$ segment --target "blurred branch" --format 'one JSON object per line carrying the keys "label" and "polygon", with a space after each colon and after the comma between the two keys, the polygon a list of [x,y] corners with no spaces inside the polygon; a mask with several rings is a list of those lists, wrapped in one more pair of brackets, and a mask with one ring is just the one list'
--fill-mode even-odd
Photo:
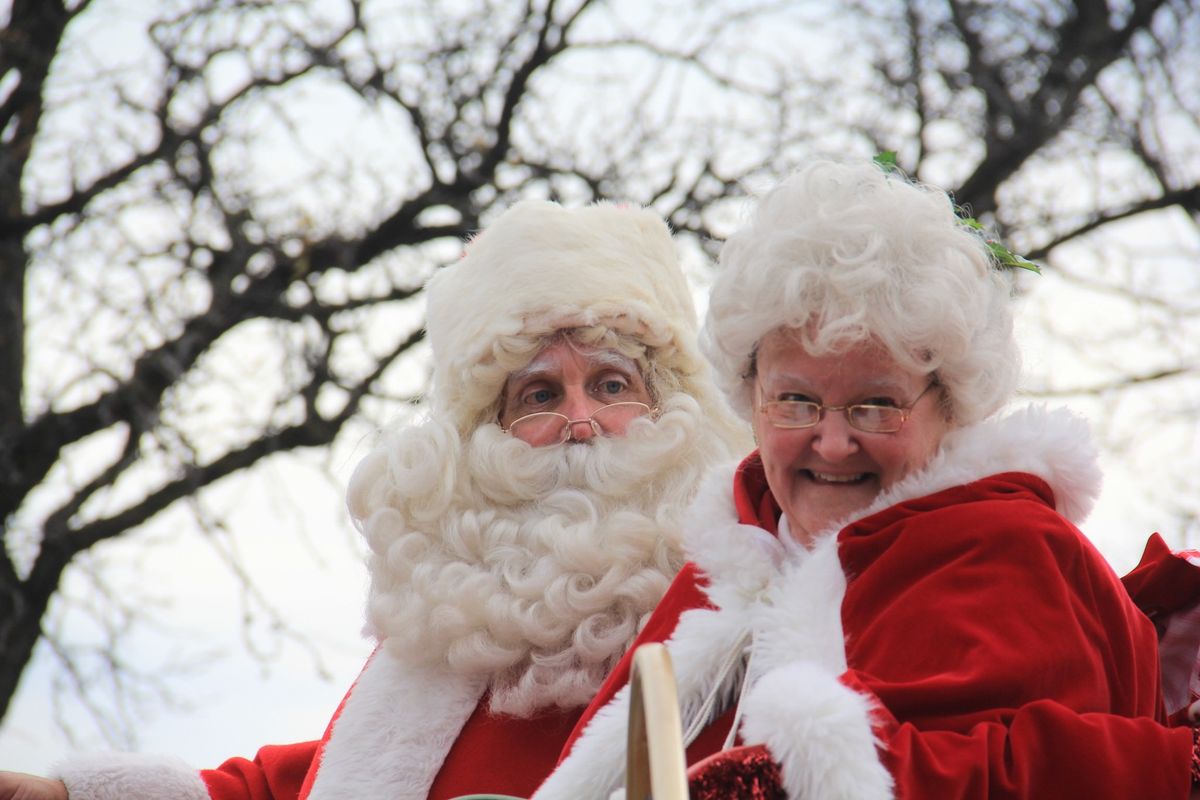
{"label": "blurred branch", "polygon": [[1083,385],[1059,389],[1041,388],[1026,390],[1029,395],[1042,398],[1060,398],[1086,396],[1099,396],[1141,385],[1156,383],[1182,376],[1193,374],[1195,370],[1182,368],[1173,368],[1142,374],[1126,376],[1102,383]]}
{"label": "blurred branch", "polygon": [[972,27],[971,12],[981,7],[967,0],[951,0],[950,4],[956,35],[965,43],[968,56],[967,74],[973,86],[980,90],[985,98],[984,157],[955,194],[959,204],[969,205],[976,217],[996,210],[996,192],[1004,178],[1020,169],[1033,154],[1047,145],[1077,113],[1081,95],[1094,84],[1098,75],[1124,53],[1132,36],[1147,25],[1164,0],[1134,0],[1129,16],[1120,28],[1111,28],[1108,4],[1103,0],[1077,0],[1070,7],[1068,20],[1054,34],[1054,47],[1037,54],[1048,61],[1039,83],[1028,99],[1014,97],[1013,89],[1001,76],[1004,61],[987,62],[987,49]]}
{"label": "blurred branch", "polygon": [[1056,236],[1048,242],[1030,251],[1028,257],[1034,260],[1045,259],[1053,249],[1067,242],[1081,238],[1112,223],[1166,208],[1178,207],[1186,212],[1195,213],[1200,212],[1200,184],[1184,189],[1166,191],[1158,197],[1124,205],[1118,208],[1108,208],[1102,209],[1086,222]]}

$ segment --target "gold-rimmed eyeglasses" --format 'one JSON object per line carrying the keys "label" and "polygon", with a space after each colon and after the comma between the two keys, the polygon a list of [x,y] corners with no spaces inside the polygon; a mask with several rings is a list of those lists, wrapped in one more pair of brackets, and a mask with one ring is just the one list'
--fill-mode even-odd
{"label": "gold-rimmed eyeglasses", "polygon": [[756,386],[757,404],[772,425],[779,428],[798,429],[813,427],[819,423],[826,411],[839,411],[844,414],[849,425],[859,431],[870,433],[894,433],[900,430],[921,398],[939,383],[931,383],[906,407],[869,404],[850,404],[838,406],[824,405],[814,401],[783,400],[763,402],[761,383]]}
{"label": "gold-rimmed eyeglasses", "polygon": [[623,401],[602,406],[587,417],[573,420],[558,412],[537,412],[523,416],[515,420],[502,430],[534,446],[546,446],[564,443],[569,439],[572,425],[587,422],[597,436],[622,435],[629,423],[640,417],[656,414],[657,410],[644,403],[632,401]]}

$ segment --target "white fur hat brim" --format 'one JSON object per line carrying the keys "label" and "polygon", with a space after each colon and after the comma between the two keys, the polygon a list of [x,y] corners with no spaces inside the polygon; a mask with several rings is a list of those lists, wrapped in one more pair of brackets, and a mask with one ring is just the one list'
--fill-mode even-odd
{"label": "white fur hat brim", "polygon": [[695,344],[697,321],[690,290],[683,275],[669,228],[658,215],[646,209],[602,203],[570,210],[553,202],[526,200],[512,206],[469,243],[461,260],[437,273],[428,284],[427,329],[434,356],[433,406],[466,426],[478,412],[479,387],[473,384],[473,367],[490,360],[494,345],[501,336],[541,336],[566,328],[603,325],[634,336],[651,347],[674,350],[669,367],[686,376],[706,369]]}

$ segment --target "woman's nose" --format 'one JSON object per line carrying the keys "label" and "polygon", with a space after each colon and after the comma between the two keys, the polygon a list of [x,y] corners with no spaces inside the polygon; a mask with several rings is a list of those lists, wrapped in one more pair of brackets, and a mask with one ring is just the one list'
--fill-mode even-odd
{"label": "woman's nose", "polygon": [[859,449],[855,431],[849,424],[844,413],[839,411],[825,411],[822,418],[812,430],[812,447],[823,459],[830,463],[835,463],[852,455]]}

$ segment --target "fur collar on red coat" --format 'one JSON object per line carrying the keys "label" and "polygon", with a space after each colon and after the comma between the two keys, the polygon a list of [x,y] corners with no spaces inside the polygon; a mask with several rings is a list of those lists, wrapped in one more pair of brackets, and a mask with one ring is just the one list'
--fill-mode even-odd
{"label": "fur collar on red coat", "polygon": [[[892,779],[878,760],[867,698],[838,681],[846,666],[840,608],[846,584],[837,553],[835,533],[847,524],[899,503],[1003,472],[1025,472],[1043,479],[1052,489],[1057,510],[1076,524],[1089,513],[1099,490],[1101,475],[1085,421],[1066,411],[1031,407],[950,433],[930,465],[888,489],[872,505],[821,534],[812,550],[788,558],[781,543],[760,528],[739,524],[734,504],[732,464],[714,471],[698,494],[685,539],[687,554],[711,579],[706,592],[718,608],[686,610],[667,645],[675,668],[685,730],[717,683],[723,708],[741,682],[740,669],[724,675],[721,667],[742,645],[744,631],[754,630],[751,687],[742,701],[742,741],[766,744],[782,765],[788,797],[820,800],[892,798]],[[627,686],[594,717],[565,760],[535,795],[536,800],[605,797],[622,782],[628,697]]]}
{"label": "fur collar on red coat", "polygon": [[484,682],[453,674],[449,670],[418,667],[400,663],[383,648],[378,649],[359,677],[331,729],[308,800],[364,800],[370,798],[393,800],[424,800],[449,751],[485,691]]}

